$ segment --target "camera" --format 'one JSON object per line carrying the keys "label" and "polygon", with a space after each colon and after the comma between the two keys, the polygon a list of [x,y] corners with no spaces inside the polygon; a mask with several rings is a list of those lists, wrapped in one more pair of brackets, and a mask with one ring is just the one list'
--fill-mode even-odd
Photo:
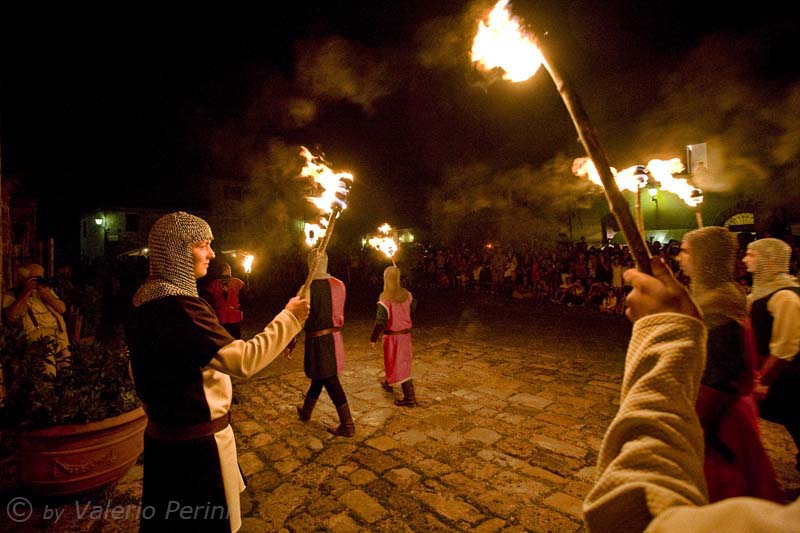
{"label": "camera", "polygon": [[33,278],[37,283],[39,285],[47,287],[51,287],[54,286],[54,279],[50,278],[38,276]]}

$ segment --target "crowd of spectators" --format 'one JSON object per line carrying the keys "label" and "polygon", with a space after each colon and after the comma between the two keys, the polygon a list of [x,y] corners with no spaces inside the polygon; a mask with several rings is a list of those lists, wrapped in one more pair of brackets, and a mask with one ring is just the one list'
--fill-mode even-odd
{"label": "crowd of spectators", "polygon": [[[458,247],[438,246],[420,246],[410,273],[409,285],[431,289],[494,294],[519,299],[530,299],[536,303],[551,302],[571,306],[581,306],[612,314],[623,314],[626,307],[625,298],[630,289],[623,280],[623,272],[636,266],[627,245],[589,246],[583,239],[571,243],[563,242],[551,248],[533,249],[527,246],[517,248],[493,244],[487,244],[478,248],[464,245]],[[689,279],[682,270],[677,258],[681,245],[680,241],[674,240],[667,243],[652,241],[648,243],[652,256],[662,256],[680,281],[688,286]],[[741,259],[745,253],[747,244],[756,236],[742,233],[740,237],[740,247],[736,278],[746,293],[752,281]],[[793,251],[791,273],[797,276],[800,247],[792,241]]]}
{"label": "crowd of spectators", "polygon": [[[421,244],[401,248],[398,256],[405,286],[420,289],[496,295],[510,298],[528,300],[535,304],[550,302],[572,307],[586,307],[602,313],[622,315],[626,308],[626,297],[630,289],[623,280],[623,272],[635,266],[627,245],[590,245],[581,239],[574,242],[562,242],[552,246],[512,246],[493,243],[474,246],[464,244],[456,246]],[[147,275],[147,260],[143,257],[129,257],[106,262],[61,267],[53,281],[55,291],[69,307],[65,319],[80,313],[83,322],[77,335],[102,337],[118,335],[133,292]],[[331,271],[354,289],[372,288],[379,293],[386,261],[371,250],[355,250],[348,252],[331,250]],[[286,254],[271,259],[269,268],[259,269],[250,282],[254,300],[278,287],[300,287],[305,277],[305,267],[299,254]],[[688,278],[681,270],[677,257],[681,242],[674,240],[667,243],[649,242],[651,255],[663,257],[680,281],[688,285]],[[737,261],[737,280],[748,293],[751,280],[742,261]],[[800,252],[799,243],[789,242],[793,247],[791,274],[798,275]],[[756,235],[741,233],[739,259],[744,256],[747,245]],[[71,338],[75,327],[70,323]]]}

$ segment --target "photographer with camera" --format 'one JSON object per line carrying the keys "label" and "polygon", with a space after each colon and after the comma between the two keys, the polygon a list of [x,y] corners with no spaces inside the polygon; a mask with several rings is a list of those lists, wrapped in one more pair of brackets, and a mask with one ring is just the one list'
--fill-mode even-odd
{"label": "photographer with camera", "polygon": [[45,370],[49,375],[55,375],[57,367],[68,363],[70,353],[68,349],[69,341],[63,314],[66,310],[66,305],[49,286],[44,276],[44,268],[40,265],[31,263],[18,268],[18,285],[5,293],[2,302],[4,317],[6,321],[21,324],[27,336],[33,340],[45,337],[51,337],[57,343],[56,356],[50,359],[50,363]]}

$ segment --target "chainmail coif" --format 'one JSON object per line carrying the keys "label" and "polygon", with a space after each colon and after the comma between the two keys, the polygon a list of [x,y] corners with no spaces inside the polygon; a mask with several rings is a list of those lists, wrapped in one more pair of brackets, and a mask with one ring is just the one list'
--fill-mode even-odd
{"label": "chainmail coif", "polygon": [[198,297],[192,253],[192,244],[204,240],[212,240],[213,236],[210,227],[202,218],[180,211],[161,216],[153,225],[149,233],[148,243],[149,249],[150,276],[133,296],[133,304],[137,307],[150,301],[170,296],[180,295]]}
{"label": "chainmail coif", "polygon": [[798,286],[797,279],[789,274],[791,247],[784,241],[774,238],[765,238],[750,243],[747,248],[756,252],[756,267],[753,273],[753,291],[748,297],[749,303],[762,298],[782,288]]}
{"label": "chainmail coif", "polygon": [[710,226],[686,233],[684,239],[689,248],[689,256],[691,285],[691,294],[702,313],[704,320],[709,327],[715,327],[730,319],[741,321],[746,313],[746,297],[735,281],[735,268],[737,259],[738,243],[736,236],[724,227]]}

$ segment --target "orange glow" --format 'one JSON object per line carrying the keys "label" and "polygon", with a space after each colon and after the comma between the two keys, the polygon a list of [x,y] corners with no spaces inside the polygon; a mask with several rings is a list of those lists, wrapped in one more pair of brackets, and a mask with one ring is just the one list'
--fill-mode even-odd
{"label": "orange glow", "polygon": [[520,19],[512,16],[507,8],[508,0],[499,0],[486,19],[479,21],[478,31],[473,42],[471,53],[472,60],[485,70],[499,68],[503,70],[503,78],[515,82],[522,82],[533,76],[543,62],[542,54],[531,38],[522,27]]}

